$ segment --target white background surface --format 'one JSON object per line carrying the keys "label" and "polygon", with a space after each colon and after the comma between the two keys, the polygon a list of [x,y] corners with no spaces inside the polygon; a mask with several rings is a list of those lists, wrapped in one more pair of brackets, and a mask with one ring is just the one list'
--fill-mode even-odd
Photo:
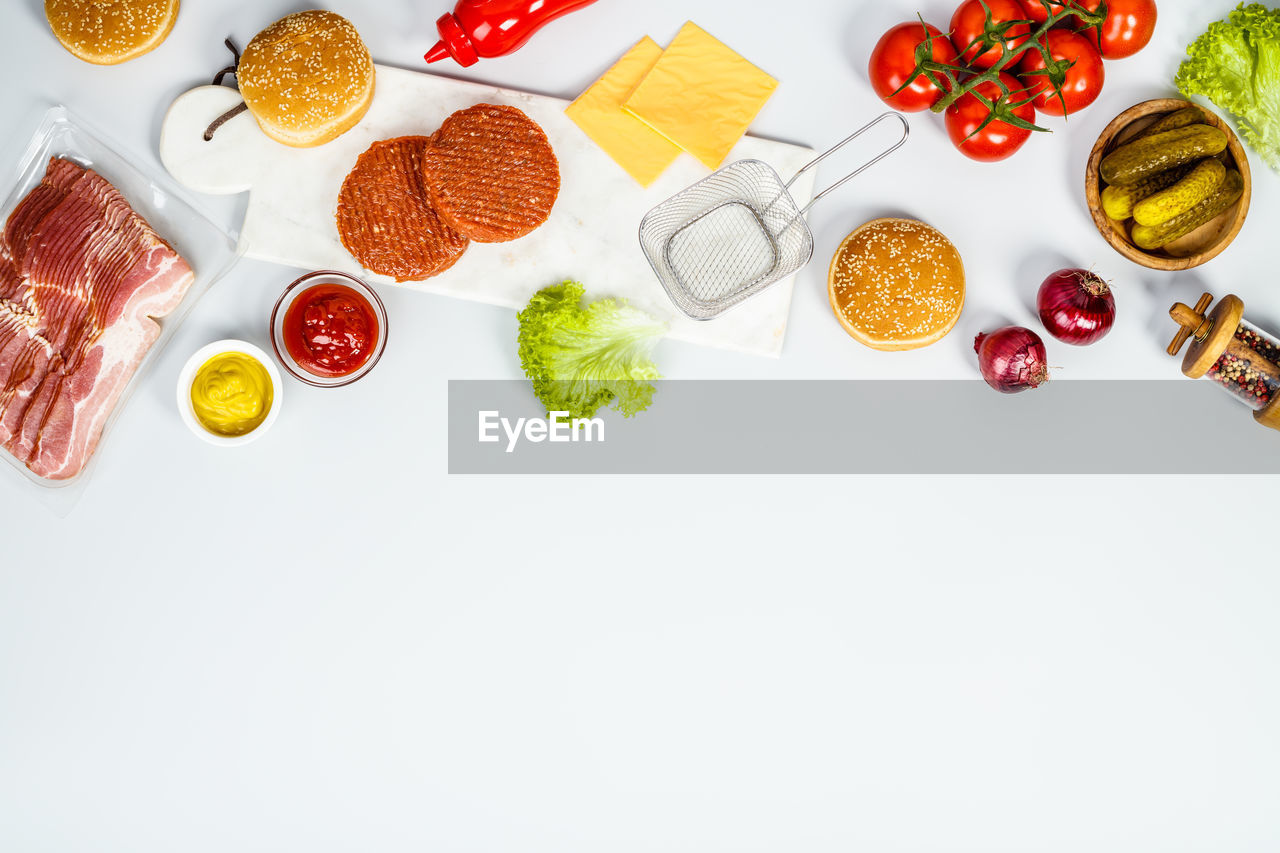
{"label": "white background surface", "polygon": [[[1271,481],[1242,479],[465,479],[446,476],[445,399],[447,379],[518,377],[513,312],[400,290],[383,290],[396,331],[377,371],[341,393],[288,385],[286,409],[270,434],[243,450],[223,453],[192,438],[173,409],[172,384],[185,357],[207,341],[230,335],[265,344],[266,315],[293,270],[245,261],[200,303],[119,422],[75,513],[58,520],[7,477],[0,481],[0,850],[881,851],[1271,851],[1280,847],[1280,693]],[[978,327],[1033,320],[1028,304],[1041,277],[1064,262],[1094,267],[1117,283],[1121,324],[1103,346],[1050,353],[1062,377],[1177,377],[1164,309],[1203,288],[1240,293],[1254,319],[1280,329],[1268,240],[1280,200],[1277,177],[1256,166],[1254,210],[1236,245],[1206,269],[1169,277],[1140,270],[1110,251],[1089,223],[1079,188],[1086,152],[1103,125],[1131,103],[1165,94],[1183,47],[1234,3],[1163,0],[1157,41],[1140,57],[1109,65],[1106,91],[1092,108],[1000,166],[975,166],[950,150],[939,118],[914,116],[911,147],[814,210],[815,264],[799,279],[786,350],[777,362],[664,342],[656,356],[669,377],[798,378],[974,375],[969,342]],[[690,17],[783,81],[753,132],[821,147],[881,110],[865,79],[865,57],[882,30],[914,13],[917,3],[816,0],[759,6],[709,0],[604,1],[547,29],[518,55],[450,73],[572,98],[644,33],[663,43]],[[299,3],[187,0],[172,36],[157,52],[119,68],[94,68],[69,57],[48,35],[37,0],[4,5],[6,162],[14,163],[44,105],[61,100],[154,167],[160,119],[172,99],[225,64],[224,35],[240,42]],[[925,218],[953,237],[970,269],[970,303],[955,335],[919,353],[876,355],[847,339],[825,305],[825,260],[846,232],[867,218],[897,212]],[[388,0],[330,4],[356,23],[378,61],[417,68],[443,4]],[[215,216],[233,225],[243,201],[200,198]],[[1237,419],[1249,413],[1206,386],[1204,402]],[[944,27],[953,4],[919,0],[926,18]],[[1085,455],[1103,433],[1046,452]],[[1208,437],[1188,453],[1230,453]]]}

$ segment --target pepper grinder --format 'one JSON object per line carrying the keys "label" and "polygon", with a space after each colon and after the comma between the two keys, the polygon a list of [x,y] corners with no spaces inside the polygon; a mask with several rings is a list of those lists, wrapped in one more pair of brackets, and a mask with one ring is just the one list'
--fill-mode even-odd
{"label": "pepper grinder", "polygon": [[1211,311],[1212,294],[1204,293],[1193,308],[1178,302],[1170,310],[1170,315],[1181,327],[1168,348],[1168,353],[1175,356],[1187,342],[1191,341],[1182,363],[1183,374],[1194,379],[1207,377],[1254,410],[1256,422],[1280,431],[1280,340],[1243,319],[1244,304],[1239,297],[1228,293]]}

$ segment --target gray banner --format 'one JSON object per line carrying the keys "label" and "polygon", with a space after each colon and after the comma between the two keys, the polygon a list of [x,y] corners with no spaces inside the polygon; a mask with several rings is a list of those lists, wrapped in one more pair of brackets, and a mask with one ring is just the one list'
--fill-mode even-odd
{"label": "gray banner", "polygon": [[1062,381],[1016,395],[1000,395],[978,381],[660,381],[651,408],[630,419],[601,408],[596,421],[574,430],[566,418],[551,424],[527,381],[454,381],[449,382],[449,473],[469,475],[694,474],[909,474],[1280,474],[1280,434],[1255,423],[1250,409],[1207,381]]}

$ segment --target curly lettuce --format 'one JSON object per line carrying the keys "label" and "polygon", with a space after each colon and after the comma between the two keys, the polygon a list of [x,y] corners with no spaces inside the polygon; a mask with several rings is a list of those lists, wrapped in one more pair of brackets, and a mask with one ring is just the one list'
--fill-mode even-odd
{"label": "curly lettuce", "polygon": [[1175,79],[1177,87],[1185,96],[1202,95],[1236,117],[1241,131],[1247,142],[1273,170],[1280,172],[1280,9],[1271,9],[1259,3],[1241,4],[1225,20],[1216,22],[1188,48],[1188,59],[1181,64]]}
{"label": "curly lettuce", "polygon": [[539,290],[519,314],[518,352],[525,374],[531,379],[535,393],[549,412],[568,412],[572,418],[591,418],[601,406],[609,405],[628,418],[650,406],[655,390],[650,381],[661,377],[649,354],[667,331],[667,326],[623,300],[601,299],[583,307],[584,286],[572,280]]}

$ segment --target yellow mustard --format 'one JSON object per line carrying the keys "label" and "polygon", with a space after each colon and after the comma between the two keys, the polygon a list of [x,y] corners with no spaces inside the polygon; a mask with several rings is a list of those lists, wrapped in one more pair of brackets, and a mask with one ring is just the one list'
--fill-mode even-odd
{"label": "yellow mustard", "polygon": [[273,386],[267,370],[256,358],[240,352],[226,352],[211,357],[196,372],[191,389],[191,400],[196,420],[211,433],[229,437],[245,435],[260,426],[270,412],[273,400]]}

